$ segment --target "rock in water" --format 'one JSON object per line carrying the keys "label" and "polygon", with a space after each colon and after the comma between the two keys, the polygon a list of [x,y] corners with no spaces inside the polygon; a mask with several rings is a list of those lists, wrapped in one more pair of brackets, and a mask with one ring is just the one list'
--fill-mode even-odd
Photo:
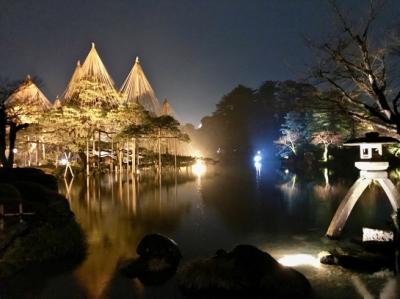
{"label": "rock in water", "polygon": [[138,245],[137,250],[139,257],[126,261],[120,268],[122,274],[129,278],[138,277],[144,284],[155,285],[163,283],[175,274],[180,260],[182,256],[176,242],[169,238],[158,234],[149,234],[142,239]]}
{"label": "rock in water", "polygon": [[284,267],[268,254],[251,245],[239,245],[230,252],[219,250],[215,256],[210,258],[202,258],[189,262],[180,269],[178,273],[178,282],[180,287],[184,294],[190,298],[275,298],[284,299],[294,298],[298,299],[305,298],[309,298],[311,291],[311,287],[307,279],[300,273],[288,267]]}

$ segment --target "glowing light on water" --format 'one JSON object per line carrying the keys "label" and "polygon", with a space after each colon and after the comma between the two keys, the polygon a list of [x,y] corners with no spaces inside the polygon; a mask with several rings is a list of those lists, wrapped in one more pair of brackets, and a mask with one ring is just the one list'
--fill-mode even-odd
{"label": "glowing light on water", "polygon": [[261,172],[261,170],[262,164],[259,162],[255,162],[254,165],[256,169],[257,176],[259,176]]}
{"label": "glowing light on water", "polygon": [[320,266],[320,262],[318,258],[314,256],[307,254],[292,254],[290,255],[286,255],[279,259],[278,262],[283,265],[286,266],[293,267],[295,266],[306,265],[318,268]]}
{"label": "glowing light on water", "polygon": [[290,173],[289,172],[288,168],[287,170],[286,168],[284,172],[286,173],[284,174],[286,174]]}
{"label": "glowing light on water", "polygon": [[197,159],[195,163],[192,167],[192,172],[198,176],[202,176],[206,171],[206,166],[203,160]]}
{"label": "glowing light on water", "polygon": [[256,170],[257,177],[259,177],[261,173],[262,163],[261,164],[262,158],[260,150],[259,152],[258,150],[256,154],[253,158],[254,164],[254,166]]}
{"label": "glowing light on water", "polygon": [[257,151],[257,153],[254,157],[253,159],[255,163],[260,163],[262,159],[261,152],[259,151]]}

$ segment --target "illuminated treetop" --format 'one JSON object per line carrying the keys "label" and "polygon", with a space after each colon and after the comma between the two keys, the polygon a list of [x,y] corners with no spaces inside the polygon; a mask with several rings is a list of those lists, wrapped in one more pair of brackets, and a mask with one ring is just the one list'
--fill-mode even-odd
{"label": "illuminated treetop", "polygon": [[57,96],[53,104],[53,108],[58,109],[60,109],[62,107],[62,103],[60,98],[58,97],[60,96]]}
{"label": "illuminated treetop", "polygon": [[167,99],[163,99],[165,100],[163,101],[160,113],[160,115],[171,116],[176,119],[177,119],[176,113],[174,109],[171,106],[168,100]]}
{"label": "illuminated treetop", "polygon": [[64,103],[68,105],[73,105],[81,107],[94,108],[113,108],[119,106],[119,96],[114,87],[114,84],[95,48],[95,44],[92,42],[92,47],[82,66],[78,63],[66,90],[64,93]]}
{"label": "illuminated treetop", "polygon": [[10,114],[18,115],[19,117],[24,118],[23,122],[30,122],[32,121],[31,117],[40,113],[42,113],[50,109],[52,105],[47,98],[32,80],[29,74],[26,79],[16,91],[9,96],[5,102],[5,106]]}
{"label": "illuminated treetop", "polygon": [[145,109],[153,114],[158,115],[159,111],[159,103],[154,91],[144,73],[139,61],[139,58],[137,57],[133,66],[133,67],[128,75],[121,88],[120,91],[123,103],[132,103],[132,102],[141,104]]}

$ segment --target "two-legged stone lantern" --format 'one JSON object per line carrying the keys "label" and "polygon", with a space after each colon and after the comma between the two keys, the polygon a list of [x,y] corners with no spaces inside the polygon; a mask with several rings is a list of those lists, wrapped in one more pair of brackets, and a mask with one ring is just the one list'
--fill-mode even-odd
{"label": "two-legged stone lantern", "polygon": [[396,188],[389,178],[386,170],[389,166],[389,162],[381,160],[382,152],[382,145],[395,144],[400,142],[392,137],[380,137],[378,133],[375,132],[367,133],[365,137],[350,140],[343,144],[346,146],[360,146],[360,157],[362,161],[355,162],[355,167],[360,170],[360,176],[351,187],[340,204],[333,218],[327,231],[326,235],[333,238],[338,237],[341,233],[344,226],[354,206],[364,191],[373,180],[380,184],[387,196],[395,212],[400,208],[400,196]]}

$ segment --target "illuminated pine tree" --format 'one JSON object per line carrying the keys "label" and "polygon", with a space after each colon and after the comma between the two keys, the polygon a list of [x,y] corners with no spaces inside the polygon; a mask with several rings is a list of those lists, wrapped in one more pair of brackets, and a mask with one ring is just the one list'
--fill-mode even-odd
{"label": "illuminated pine tree", "polygon": [[95,48],[95,44],[92,42],[92,47],[82,66],[78,63],[76,68],[65,92],[64,93],[64,104],[72,106],[91,108],[103,108],[108,109],[117,107],[120,103],[118,94],[114,87],[114,84]]}

